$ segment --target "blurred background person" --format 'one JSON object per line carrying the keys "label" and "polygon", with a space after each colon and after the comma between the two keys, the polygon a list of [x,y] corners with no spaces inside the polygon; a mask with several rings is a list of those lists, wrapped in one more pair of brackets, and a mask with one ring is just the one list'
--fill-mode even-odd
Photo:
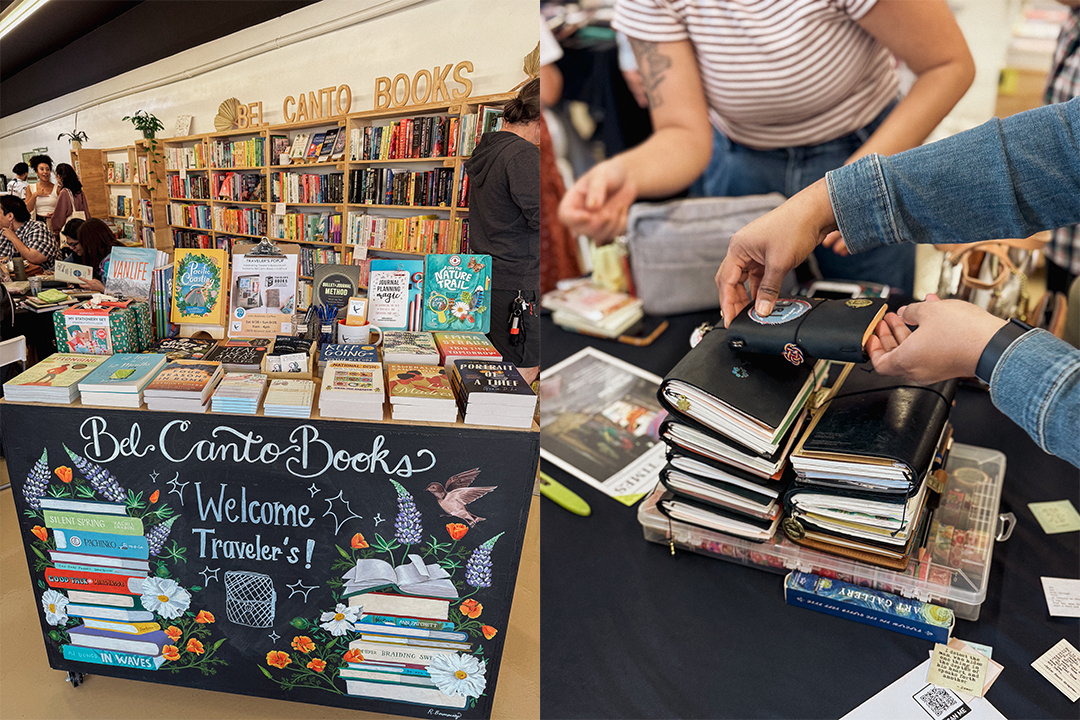
{"label": "blurred background person", "polygon": [[7,183],[6,189],[8,193],[16,196],[25,201],[28,188],[27,178],[29,170],[29,165],[25,162],[20,162],[13,165],[12,172],[15,177]]}
{"label": "blurred background person", "polygon": [[37,183],[28,191],[25,199],[26,209],[36,216],[36,219],[48,223],[52,216],[58,200],[58,188],[53,179],[53,162],[50,156],[42,154],[31,157],[29,164],[36,174],[38,179]]}
{"label": "blurred background person", "polygon": [[83,212],[83,219],[91,219],[87,198],[83,191],[82,184],[73,167],[65,162],[57,165],[55,174],[58,188],[56,205],[53,214],[49,221],[50,230],[59,238],[60,233],[73,212]]}
{"label": "blurred background person", "polygon": [[[122,247],[110,228],[101,220],[93,219],[82,222],[74,218],[66,224],[63,230],[68,239],[68,261],[88,266],[92,269],[93,278],[82,280],[83,289],[102,292],[112,250],[117,247]],[[74,239],[67,233],[75,231]],[[79,223],[75,228],[71,227],[73,223]]]}

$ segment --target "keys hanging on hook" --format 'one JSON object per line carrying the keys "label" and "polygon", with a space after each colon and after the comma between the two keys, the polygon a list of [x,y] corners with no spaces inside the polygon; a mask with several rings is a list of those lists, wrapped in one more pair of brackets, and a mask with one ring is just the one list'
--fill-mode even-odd
{"label": "keys hanging on hook", "polygon": [[509,323],[510,343],[514,345],[524,344],[525,336],[524,326],[522,321],[523,313],[528,310],[528,304],[521,296],[520,290],[517,297],[512,302]]}

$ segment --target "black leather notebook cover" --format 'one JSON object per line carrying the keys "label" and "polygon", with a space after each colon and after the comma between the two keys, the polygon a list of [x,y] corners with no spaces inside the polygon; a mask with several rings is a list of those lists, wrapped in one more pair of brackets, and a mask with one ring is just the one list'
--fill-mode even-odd
{"label": "black leather notebook cover", "polygon": [[728,330],[728,341],[741,352],[762,353],[785,356],[790,362],[801,363],[811,358],[860,363],[868,359],[863,348],[886,309],[886,300],[864,298],[841,300],[805,298],[778,299],[772,314],[762,319],[749,304],[732,322]]}
{"label": "black leather notebook cover", "polygon": [[[662,422],[659,429],[659,435],[670,446],[677,444],[669,436],[669,432],[672,426],[682,425],[706,434],[717,444],[726,446],[744,455],[761,458],[772,463],[778,462],[787,444],[787,439],[790,433],[800,428],[795,427],[798,423],[793,423],[787,434],[782,438],[777,450],[770,454],[766,455],[749,448],[728,437],[719,435],[715,431],[692,419],[684,416],[674,417],[670,407],[665,404],[669,411],[669,415]],[[702,460],[711,460],[685,447],[686,452]],[[800,423],[805,428],[806,422]]]}
{"label": "black leather notebook cover", "polygon": [[664,379],[658,392],[658,400],[671,414],[692,421],[685,413],[664,398],[664,388],[673,381],[679,380],[721,400],[730,406],[752,417],[771,428],[779,427],[813,371],[813,360],[795,367],[781,356],[739,353],[729,347],[727,329],[717,327],[705,334],[701,342],[686,355]]}
{"label": "black leather notebook cover", "polygon": [[906,464],[915,479],[922,479],[930,468],[942,431],[949,416],[957,385],[956,379],[925,386],[910,383],[900,378],[882,376],[875,372],[871,364],[867,363],[852,369],[841,390],[822,410],[813,422],[795,452],[804,455],[862,458],[892,460]]}

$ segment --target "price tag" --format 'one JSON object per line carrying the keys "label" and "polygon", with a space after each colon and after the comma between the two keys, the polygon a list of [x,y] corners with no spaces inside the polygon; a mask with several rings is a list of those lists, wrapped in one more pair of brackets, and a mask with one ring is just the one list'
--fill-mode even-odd
{"label": "price tag", "polygon": [[283,202],[276,202],[274,213],[278,215],[282,215],[286,214],[286,204]]}

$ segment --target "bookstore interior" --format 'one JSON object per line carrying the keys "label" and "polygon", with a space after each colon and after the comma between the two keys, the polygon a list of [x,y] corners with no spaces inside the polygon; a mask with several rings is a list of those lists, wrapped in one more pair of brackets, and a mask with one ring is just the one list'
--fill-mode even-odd
{"label": "bookstore interior", "polygon": [[[513,0],[492,13],[475,0],[397,0],[387,3],[329,0],[304,7],[4,118],[2,155],[9,166],[27,162],[32,199],[4,197],[6,265],[3,357],[17,359],[5,380],[2,419],[7,477],[30,574],[26,609],[40,616],[44,646],[33,660],[90,693],[96,677],[126,679],[117,692],[79,703],[118,701],[135,680],[394,715],[475,717],[536,715],[540,698],[515,687],[535,674],[535,658],[510,664],[508,690],[494,697],[503,657],[534,655],[527,642],[537,623],[536,591],[517,571],[536,572],[537,531],[526,541],[539,449],[536,391],[488,338],[498,271],[491,255],[470,251],[470,182],[464,166],[485,134],[500,132],[504,107],[536,72],[536,3]],[[64,253],[24,252],[24,226],[39,227]],[[49,176],[72,200],[56,204],[58,233],[23,213],[47,220]],[[255,704],[247,712],[291,717],[305,711]],[[522,603],[527,625],[512,630],[509,612]],[[4,629],[5,665],[18,641],[9,625]],[[200,717],[219,700],[205,692]]]}

